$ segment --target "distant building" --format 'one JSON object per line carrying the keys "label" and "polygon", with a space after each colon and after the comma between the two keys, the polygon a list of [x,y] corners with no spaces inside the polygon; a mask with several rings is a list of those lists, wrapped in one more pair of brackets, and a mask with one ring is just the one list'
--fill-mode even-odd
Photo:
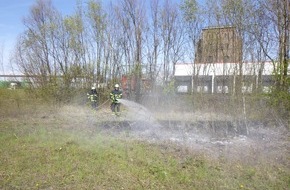
{"label": "distant building", "polygon": [[175,81],[177,92],[184,93],[193,93],[197,92],[208,93],[251,93],[258,89],[267,92],[269,91],[274,82],[273,74],[278,63],[266,62],[242,62],[242,40],[237,33],[235,27],[210,27],[202,30],[202,34],[196,49],[195,63],[183,64],[175,64]]}
{"label": "distant building", "polygon": [[[191,64],[193,63],[185,64],[176,64],[175,69],[175,73],[176,87],[178,92],[185,93],[197,92],[208,93],[230,93],[238,91],[244,93],[250,93],[259,87],[260,87],[262,91],[267,92],[270,90],[270,86],[274,83],[273,77],[274,68],[277,67],[277,62],[275,65],[271,62],[251,63],[253,62],[246,62],[242,63],[214,63],[210,64],[206,63]],[[237,80],[241,82],[238,88],[236,88],[237,84]]]}
{"label": "distant building", "polygon": [[202,30],[202,34],[200,39],[199,39],[197,47],[195,63],[239,63],[242,59],[242,41],[236,31],[236,27],[231,27],[216,27],[206,28]]}

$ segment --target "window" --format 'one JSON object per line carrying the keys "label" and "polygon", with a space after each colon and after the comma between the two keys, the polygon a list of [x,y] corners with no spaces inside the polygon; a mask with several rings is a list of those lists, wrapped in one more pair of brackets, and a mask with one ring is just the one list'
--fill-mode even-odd
{"label": "window", "polygon": [[216,92],[219,93],[229,93],[229,89],[228,86],[217,86]]}
{"label": "window", "polygon": [[209,34],[208,37],[209,41],[213,40],[212,39],[212,34]]}
{"label": "window", "polygon": [[242,93],[252,93],[252,85],[248,86],[242,86]]}
{"label": "window", "polygon": [[271,91],[271,90],[270,86],[263,86],[262,89],[263,93],[270,93]]}
{"label": "window", "polygon": [[213,56],[208,56],[207,62],[210,63],[214,62],[213,61]]}
{"label": "window", "polygon": [[177,92],[182,93],[187,93],[188,91],[188,86],[184,85],[182,86],[177,86]]}
{"label": "window", "polygon": [[197,92],[205,92],[205,93],[209,92],[208,86],[197,86]]}
{"label": "window", "polygon": [[228,41],[229,41],[229,34],[230,33],[226,32],[224,34],[224,39]]}
{"label": "window", "polygon": [[223,57],[223,62],[225,63],[229,63],[229,56],[227,55]]}

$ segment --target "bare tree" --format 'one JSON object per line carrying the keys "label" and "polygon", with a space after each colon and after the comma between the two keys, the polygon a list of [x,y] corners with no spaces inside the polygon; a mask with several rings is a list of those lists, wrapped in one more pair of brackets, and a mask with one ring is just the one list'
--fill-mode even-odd
{"label": "bare tree", "polygon": [[104,50],[108,48],[105,45],[105,37],[106,37],[105,33],[107,25],[106,15],[103,10],[100,2],[96,2],[92,0],[88,1],[88,9],[86,15],[88,19],[89,30],[88,33],[89,33],[93,40],[88,40],[88,42],[91,46],[92,49],[91,53],[91,57],[95,57],[93,61],[94,62],[96,62],[96,72],[97,78],[95,79],[99,82],[103,82],[105,78],[101,73],[103,73],[102,70],[102,64],[104,61]]}
{"label": "bare tree", "polygon": [[[141,89],[142,67],[142,59],[143,39],[144,21],[146,17],[144,5],[144,1],[138,0],[124,0],[120,2],[119,7],[116,8],[116,12],[118,20],[120,21],[124,36],[122,39],[124,45],[125,55],[126,60],[127,58],[127,63],[129,67],[129,71],[134,73],[134,77],[136,78],[136,86],[135,93],[137,102],[140,101],[141,95]],[[130,69],[133,65],[132,70]]]}
{"label": "bare tree", "polygon": [[[129,42],[130,41],[126,40],[125,41],[127,34],[123,32],[126,31],[126,28],[120,26],[119,13],[119,7],[118,7],[113,8],[111,5],[110,11],[108,15],[109,16],[108,20],[110,24],[107,28],[106,33],[106,54],[105,52],[106,59],[105,68],[107,68],[109,73],[108,78],[113,80],[114,81],[120,78],[121,78],[122,73],[126,73],[129,72],[130,68],[131,60],[131,55],[128,48],[129,48],[128,44]],[[130,67],[125,67],[128,66]]]}
{"label": "bare tree", "polygon": [[147,67],[149,67],[148,70],[148,74],[151,82],[152,88],[155,88],[156,82],[157,82],[160,71],[160,69],[158,63],[158,59],[160,55],[161,51],[161,41],[162,41],[160,33],[161,32],[160,21],[159,21],[161,16],[160,11],[161,11],[160,2],[159,0],[152,0],[150,6],[151,13],[149,17],[151,24],[152,22],[152,27],[148,27],[148,32],[146,33],[147,37],[146,36],[147,51],[146,58],[147,56],[148,63]]}
{"label": "bare tree", "polygon": [[195,62],[195,57],[196,59],[195,53],[198,41],[200,39],[201,35],[201,31],[203,20],[200,15],[201,15],[200,11],[200,7],[195,0],[185,0],[181,3],[180,8],[182,12],[183,19],[182,21],[186,30],[184,37],[185,38],[187,42],[185,45],[187,50],[186,55],[188,56],[185,58],[193,61],[191,62]]}
{"label": "bare tree", "polygon": [[5,74],[4,61],[4,43],[1,43],[0,50],[0,63],[1,69],[3,74]]}
{"label": "bare tree", "polygon": [[51,42],[51,35],[55,29],[55,22],[56,18],[59,14],[54,8],[51,3],[51,1],[44,1],[38,0],[34,6],[31,9],[30,15],[25,18],[23,22],[26,28],[25,34],[23,33],[18,42],[17,48],[17,52],[16,56],[18,56],[17,63],[20,69],[24,74],[29,75],[37,75],[41,77],[34,78],[38,84],[44,85],[48,82],[52,80],[51,76],[54,76],[56,73],[53,61],[53,57],[51,57],[50,53],[53,46]]}
{"label": "bare tree", "polygon": [[[174,44],[178,42],[177,40],[179,40],[177,36],[178,35],[178,31],[177,24],[179,22],[178,18],[180,15],[178,11],[178,6],[170,1],[171,0],[165,0],[163,8],[161,14],[161,24],[160,22],[161,28],[161,33],[163,45],[162,50],[163,50],[162,54],[163,58],[163,81],[164,83],[168,82],[172,73],[169,71],[171,71],[175,70],[173,68],[174,64],[172,59],[171,61],[171,52],[173,51],[173,47],[175,47],[179,46],[179,44]],[[179,51],[179,49],[175,48],[175,50]],[[176,56],[176,52],[175,53]]]}
{"label": "bare tree", "polygon": [[[279,75],[277,83],[281,88],[281,90],[288,90],[287,78],[288,72],[289,58],[290,50],[289,46],[290,42],[290,23],[289,25],[290,17],[290,2],[287,0],[278,1],[270,0],[264,0],[259,2],[258,6],[260,6],[258,10],[260,14],[259,16],[265,20],[262,22],[256,22],[260,36],[256,35],[256,38],[263,50],[267,57],[273,61],[271,62],[276,62],[278,59],[278,64],[276,68],[276,73]],[[272,52],[266,47],[270,44],[276,52]],[[268,31],[263,29],[266,27],[269,28]]]}

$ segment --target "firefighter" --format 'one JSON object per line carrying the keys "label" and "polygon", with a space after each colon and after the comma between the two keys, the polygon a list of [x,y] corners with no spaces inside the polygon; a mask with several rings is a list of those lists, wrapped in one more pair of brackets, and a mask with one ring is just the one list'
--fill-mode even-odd
{"label": "firefighter", "polygon": [[87,93],[88,98],[91,104],[92,109],[97,110],[97,103],[98,95],[95,87],[92,87],[90,91],[90,92]]}
{"label": "firefighter", "polygon": [[120,109],[120,104],[119,99],[123,98],[122,97],[122,92],[119,88],[119,86],[120,85],[116,84],[115,83],[114,90],[112,90],[110,94],[110,98],[112,102],[111,105],[111,109],[114,114],[119,115]]}

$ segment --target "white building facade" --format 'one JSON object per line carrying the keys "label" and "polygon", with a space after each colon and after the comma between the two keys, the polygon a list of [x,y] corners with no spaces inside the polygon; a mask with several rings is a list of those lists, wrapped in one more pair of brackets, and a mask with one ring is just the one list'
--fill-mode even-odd
{"label": "white building facade", "polygon": [[[175,69],[175,77],[177,92],[184,93],[198,92],[211,93],[234,93],[239,90],[243,93],[251,93],[260,86],[263,92],[269,92],[270,88],[274,82],[273,78],[276,72],[275,67],[276,69],[278,65],[272,62],[255,63],[249,62],[245,62],[241,64],[237,63],[208,63],[186,64],[176,64]],[[238,89],[237,82],[239,81],[241,82]],[[288,73],[290,73],[290,66],[288,66]]]}

